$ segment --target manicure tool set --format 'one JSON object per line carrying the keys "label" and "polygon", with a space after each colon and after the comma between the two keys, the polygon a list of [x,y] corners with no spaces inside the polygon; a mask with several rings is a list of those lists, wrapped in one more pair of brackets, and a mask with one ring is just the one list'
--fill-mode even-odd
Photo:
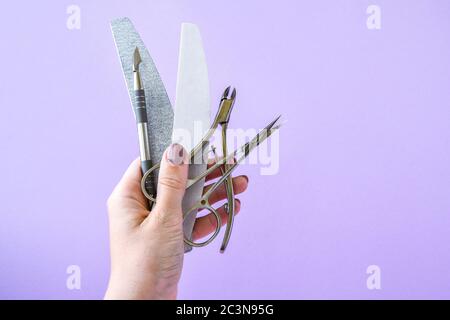
{"label": "manicure tool set", "polygon": [[[254,138],[230,153],[227,148],[227,128],[236,97],[236,89],[226,88],[220,100],[219,107],[211,126],[210,123],[210,104],[208,75],[205,56],[199,30],[194,24],[183,23],[181,33],[175,107],[172,109],[163,83],[152,59],[141,38],[128,18],[120,18],[111,22],[111,27],[137,124],[142,174],[141,190],[149,202],[149,210],[155,204],[157,197],[157,186],[159,166],[164,150],[173,142],[180,143],[190,153],[188,179],[182,205],[185,252],[189,252],[194,247],[202,247],[212,242],[219,234],[222,224],[221,217],[217,210],[210,205],[209,198],[221,185],[225,185],[226,197],[225,211],[227,215],[227,222],[224,237],[219,251],[224,252],[229,242],[232,230],[235,211],[235,202],[232,178],[232,173],[247,156],[281,126],[280,115],[258,133]],[[208,210],[216,219],[216,229],[208,239],[202,242],[193,242],[192,235],[197,213],[202,210]],[[214,146],[210,145],[210,140],[220,124],[222,143],[222,159],[217,157]],[[222,175],[204,191],[205,178],[216,170],[221,170]],[[215,162],[208,167],[205,160],[209,150],[215,155]],[[201,135],[194,136],[195,127],[202,129]],[[182,132],[192,133],[189,143]]]}

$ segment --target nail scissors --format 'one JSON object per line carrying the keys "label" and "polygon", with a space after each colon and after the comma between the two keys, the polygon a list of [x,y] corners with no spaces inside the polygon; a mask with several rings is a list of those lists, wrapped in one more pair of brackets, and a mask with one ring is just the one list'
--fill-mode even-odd
{"label": "nail scissors", "polygon": [[[209,141],[220,124],[222,139],[222,147],[223,159],[216,159],[215,163],[201,174],[194,178],[187,180],[186,189],[197,183],[217,169],[221,170],[222,176],[214,183],[207,190],[192,208],[182,214],[184,219],[190,215],[204,209],[210,212],[216,219],[216,228],[212,235],[206,240],[202,242],[195,242],[185,237],[184,242],[193,247],[202,247],[207,245],[213,241],[219,233],[222,225],[221,217],[217,210],[210,205],[209,198],[220,185],[224,183],[227,196],[227,200],[225,207],[228,217],[226,229],[220,252],[224,252],[231,236],[235,207],[234,191],[232,181],[232,173],[238,166],[249,154],[253,150],[262,142],[266,140],[272,133],[279,129],[281,125],[280,116],[276,118],[263,129],[251,140],[235,150],[234,152],[228,154],[226,139],[227,137],[226,133],[230,116],[236,97],[236,89],[233,89],[230,96],[231,87],[227,87],[224,92],[221,99],[218,111],[210,128],[196,147],[191,151],[190,156],[191,162],[199,152],[203,152],[209,145]],[[141,189],[144,195],[151,202],[156,202],[155,198],[147,192],[146,185],[146,181],[150,174],[159,168],[161,164],[157,163],[143,175],[141,182]],[[215,148],[211,146],[213,152],[215,155]]]}

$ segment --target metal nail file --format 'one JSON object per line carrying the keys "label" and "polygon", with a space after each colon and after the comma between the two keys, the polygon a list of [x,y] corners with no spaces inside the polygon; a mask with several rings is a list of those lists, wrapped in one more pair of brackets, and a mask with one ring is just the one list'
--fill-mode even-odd
{"label": "metal nail file", "polygon": [[[200,142],[210,126],[210,103],[209,84],[207,66],[200,33],[196,25],[189,23],[183,23],[181,31],[177,83],[176,90],[176,98],[174,112],[174,120],[172,141],[182,145],[189,152]],[[182,207],[184,212],[188,211],[202,196],[204,179],[187,190],[183,199]],[[204,155],[200,152],[197,158],[194,159],[194,164],[190,164],[189,169],[188,178],[196,177],[206,170],[206,163],[202,159]],[[195,213],[184,219],[184,229],[185,237],[190,239],[195,221]],[[185,251],[189,251],[193,248],[185,243]]]}
{"label": "metal nail file", "polygon": [[[163,83],[152,59],[141,38],[132,23],[128,18],[120,18],[111,21],[111,27],[115,43],[120,60],[122,69],[135,115],[137,106],[134,88],[133,60],[135,49],[138,48],[141,60],[140,65],[140,75],[142,82],[142,88],[145,92],[146,100],[146,107],[148,122],[148,139],[150,147],[150,158],[153,163],[159,163],[165,150],[171,142],[172,129],[173,125],[173,111]],[[157,182],[157,171],[153,180]]]}

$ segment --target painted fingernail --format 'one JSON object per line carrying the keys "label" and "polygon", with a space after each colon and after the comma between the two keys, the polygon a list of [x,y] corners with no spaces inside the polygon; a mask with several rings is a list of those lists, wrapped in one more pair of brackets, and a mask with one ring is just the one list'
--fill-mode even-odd
{"label": "painted fingernail", "polygon": [[177,166],[182,164],[184,159],[184,149],[180,144],[176,143],[174,143],[169,146],[167,154],[167,160],[173,165]]}

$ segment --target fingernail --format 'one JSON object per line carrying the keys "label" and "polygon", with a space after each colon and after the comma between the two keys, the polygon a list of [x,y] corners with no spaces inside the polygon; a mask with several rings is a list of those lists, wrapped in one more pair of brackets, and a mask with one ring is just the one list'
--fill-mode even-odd
{"label": "fingernail", "polygon": [[177,143],[174,143],[169,146],[167,154],[167,160],[173,165],[177,166],[182,164],[184,159],[184,149],[181,145]]}

